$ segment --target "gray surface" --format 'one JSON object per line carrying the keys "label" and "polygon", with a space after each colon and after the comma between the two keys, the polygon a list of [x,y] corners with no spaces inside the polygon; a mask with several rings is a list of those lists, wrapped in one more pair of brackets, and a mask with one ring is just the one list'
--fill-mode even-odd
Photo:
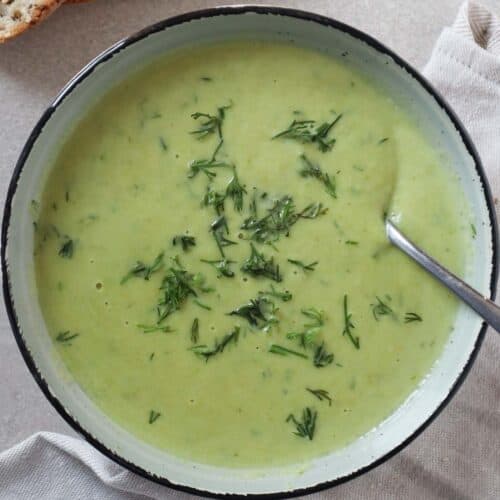
{"label": "gray surface", "polygon": [[[0,48],[0,202],[3,206],[7,186],[13,166],[30,131],[43,110],[69,78],[94,56],[117,40],[151,23],[180,12],[213,5],[236,2],[196,0],[98,0],[88,5],[64,6],[42,25]],[[415,497],[415,480],[428,480],[428,498],[474,497],[474,483],[482,480],[482,460],[488,460],[478,452],[482,442],[498,438],[500,428],[486,429],[482,427],[480,415],[471,426],[463,421],[463,433],[449,434],[447,424],[460,419],[461,409],[469,408],[477,394],[472,394],[470,379],[435,423],[403,452],[384,465],[354,481],[356,494],[368,498],[378,496],[385,485],[393,479],[392,494],[396,497]],[[393,49],[415,66],[421,68],[428,58],[433,45],[442,28],[452,22],[462,0],[352,0],[324,1],[288,0],[274,3],[309,9],[329,15],[368,32]],[[46,430],[74,434],[44,398],[28,372],[14,342],[5,313],[0,310],[0,451],[40,430]],[[488,359],[488,345],[495,341],[490,331],[476,363],[488,363],[492,370],[497,366],[493,359]],[[429,468],[417,467],[413,457],[428,457]],[[500,13],[498,0],[482,1]],[[335,490],[332,496],[353,491],[344,486]],[[432,476],[433,469],[439,469],[442,475],[439,479]],[[442,476],[455,480],[456,484],[443,483]],[[391,478],[391,472],[397,469],[401,477]],[[470,378],[478,371],[473,368]],[[478,439],[469,439],[476,434]]]}

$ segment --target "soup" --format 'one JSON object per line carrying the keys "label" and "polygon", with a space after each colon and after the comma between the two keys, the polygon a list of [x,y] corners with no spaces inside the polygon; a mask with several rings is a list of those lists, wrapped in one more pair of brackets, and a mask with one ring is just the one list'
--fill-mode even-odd
{"label": "soup", "polygon": [[231,42],[206,48],[186,49],[156,61],[107,93],[70,132],[54,162],[41,199],[33,202],[35,217],[35,265],[39,302],[56,349],[74,379],[107,416],[141,439],[178,456],[199,462],[235,467],[299,463],[347,445],[389,416],[416,388],[439,355],[454,323],[457,301],[385,239],[384,218],[388,212],[410,236],[459,275],[464,269],[468,243],[474,236],[460,184],[414,120],[383,91],[340,60],[290,45],[265,42]]}

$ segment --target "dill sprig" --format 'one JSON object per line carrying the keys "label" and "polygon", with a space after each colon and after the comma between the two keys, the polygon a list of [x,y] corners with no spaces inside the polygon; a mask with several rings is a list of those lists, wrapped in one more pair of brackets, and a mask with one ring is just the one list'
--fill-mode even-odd
{"label": "dill sprig", "polygon": [[67,240],[63,242],[58,252],[58,255],[63,258],[72,258],[74,251],[74,241],[71,239],[67,239]]}
{"label": "dill sprig", "polygon": [[230,315],[239,316],[245,319],[250,325],[266,331],[270,329],[272,325],[277,324],[279,321],[275,314],[279,310],[272,301],[264,297],[259,296],[258,298],[252,299],[247,303],[235,309],[228,314]]}
{"label": "dill sprig", "polygon": [[194,120],[199,121],[199,125],[197,129],[190,132],[191,134],[196,136],[199,139],[203,139],[208,136],[216,133],[221,141],[223,139],[222,132],[222,126],[225,116],[225,111],[231,107],[231,105],[225,105],[227,106],[218,107],[215,116],[208,113],[198,112],[191,114],[191,116]]}
{"label": "dill sprig", "polygon": [[189,248],[196,245],[196,241],[195,237],[186,235],[177,235],[173,237],[172,242],[173,246],[180,245],[183,251],[186,252],[190,249]]}
{"label": "dill sprig", "polygon": [[137,261],[136,263],[121,280],[120,282],[121,286],[133,277],[141,278],[145,280],[149,280],[152,274],[159,271],[163,266],[164,256],[164,252],[160,252],[154,260],[152,264],[148,265],[141,261]]}
{"label": "dill sprig", "polygon": [[318,263],[318,261],[315,261],[309,264],[306,264],[301,261],[292,259],[287,259],[290,263],[296,266],[301,268],[304,272],[310,271],[314,271],[316,266]]}
{"label": "dill sprig", "polygon": [[355,337],[351,331],[355,329],[355,325],[352,322],[352,314],[348,310],[348,296],[344,294],[343,306],[344,320],[344,324],[343,335],[347,335],[349,339],[357,350],[360,346],[359,337]]}
{"label": "dill sprig", "polygon": [[209,260],[201,259],[201,262],[206,263],[212,265],[216,269],[218,277],[234,277],[235,273],[230,269],[230,264],[234,264],[234,261],[223,258],[218,260]]}
{"label": "dill sprig", "polygon": [[328,391],[321,389],[311,389],[306,387],[306,391],[310,392],[312,394],[318,399],[321,401],[326,400],[327,400],[330,407],[332,403],[332,399]]}
{"label": "dill sprig", "polygon": [[259,296],[267,296],[281,299],[284,302],[290,301],[292,298],[292,294],[287,290],[281,292],[278,290],[274,288],[273,284],[270,284],[270,290],[268,291],[259,291]]}
{"label": "dill sprig", "polygon": [[190,348],[197,356],[204,358],[206,362],[212,357],[223,352],[229,343],[237,344],[239,337],[240,329],[237,325],[232,331],[224,336],[220,341],[215,338],[214,346],[211,348],[205,345],[197,345]]}
{"label": "dill sprig", "polygon": [[224,248],[233,245],[237,244],[236,242],[228,239],[224,236],[224,232],[228,233],[228,228],[227,221],[224,215],[221,215],[215,220],[211,224],[210,229],[213,235],[222,258],[226,259],[225,258]]}
{"label": "dill sprig", "polygon": [[80,335],[78,334],[80,333],[73,333],[69,330],[65,330],[67,331],[60,332],[57,334],[56,339],[57,342],[63,343],[67,345],[71,345],[73,340]]}
{"label": "dill sprig", "polygon": [[201,172],[207,176],[210,181],[217,175],[212,169],[225,168],[235,168],[231,164],[221,161],[216,160],[214,156],[210,159],[204,159],[194,160],[189,163],[189,168],[188,177],[193,178],[197,176]]}
{"label": "dill sprig", "polygon": [[207,293],[213,290],[206,286],[204,276],[200,273],[193,274],[184,269],[176,258],[174,261],[175,266],[171,266],[164,277],[160,288],[162,295],[157,305],[158,318],[157,323],[159,324],[171,314],[179,309],[189,296],[198,297],[198,292]]}
{"label": "dill sprig", "polygon": [[175,331],[168,325],[163,326],[159,325],[153,325],[137,324],[137,327],[143,330],[144,333],[151,333],[161,331],[159,332],[170,333]]}
{"label": "dill sprig", "polygon": [[193,321],[190,331],[190,338],[192,343],[195,344],[198,342],[199,338],[199,321],[196,317]]}
{"label": "dill sprig", "polygon": [[278,264],[275,264],[273,256],[268,258],[263,254],[259,252],[252,243],[250,243],[251,251],[250,257],[245,260],[241,266],[241,270],[246,273],[256,277],[262,276],[273,280],[280,283],[282,280]]}
{"label": "dill sprig", "polygon": [[292,355],[306,359],[308,359],[308,356],[303,353],[298,352],[284,347],[276,344],[272,344],[269,349],[269,352],[283,356]]}
{"label": "dill sprig", "polygon": [[148,424],[153,424],[161,415],[161,413],[154,410],[150,410],[148,422],[150,423]]}
{"label": "dill sprig", "polygon": [[388,315],[392,315],[393,311],[391,307],[385,302],[381,300],[377,295],[376,298],[375,296],[377,302],[375,304],[371,304],[373,316],[377,322],[381,316]]}
{"label": "dill sprig", "polygon": [[217,191],[213,189],[211,184],[208,184],[207,189],[202,201],[202,206],[213,206],[217,215],[220,216],[224,211],[224,206],[226,195]]}
{"label": "dill sprig", "polygon": [[317,416],[317,411],[308,407],[303,409],[302,415],[302,419],[300,422],[292,413],[287,417],[286,422],[292,422],[296,428],[295,435],[312,440],[314,436],[316,424]]}
{"label": "dill sprig", "polygon": [[321,344],[316,346],[314,353],[313,363],[315,367],[319,368],[327,366],[333,362],[334,358],[334,354],[327,351],[324,345],[324,341]]}
{"label": "dill sprig", "polygon": [[281,234],[288,236],[292,226],[301,218],[309,219],[313,219],[325,213],[327,209],[320,203],[313,203],[307,206],[302,211],[297,212],[292,198],[287,195],[275,201],[265,216],[258,218],[255,200],[250,205],[251,215],[243,223],[241,228],[250,232],[249,238],[261,243],[271,243],[278,240]]}
{"label": "dill sprig", "polygon": [[421,322],[424,320],[423,319],[419,314],[412,312],[406,312],[405,315],[404,319],[405,323],[415,322],[416,321]]}
{"label": "dill sprig", "polygon": [[334,198],[337,198],[335,177],[330,177],[328,173],[323,172],[319,166],[320,165],[315,164],[303,154],[300,157],[303,165],[299,172],[300,175],[305,178],[310,177],[318,179],[324,185],[326,190],[328,194]]}
{"label": "dill sprig", "polygon": [[304,324],[304,330],[300,332],[289,332],[286,337],[291,340],[299,340],[300,345],[304,348],[307,348],[314,345],[317,336],[324,324],[324,313],[314,308],[301,309],[302,314],[312,321]]}
{"label": "dill sprig", "polygon": [[341,118],[343,114],[339,114],[332,122],[325,122],[318,125],[317,124],[316,120],[293,120],[287,129],[273,136],[272,139],[281,138],[288,138],[303,143],[315,143],[321,152],[326,152],[331,150],[337,139],[333,138],[329,139],[328,135],[331,130]]}
{"label": "dill sprig", "polygon": [[232,178],[230,180],[226,188],[226,196],[232,199],[234,204],[235,211],[241,211],[243,207],[243,195],[247,193],[247,192],[244,186],[240,184],[236,171],[236,169],[234,169]]}

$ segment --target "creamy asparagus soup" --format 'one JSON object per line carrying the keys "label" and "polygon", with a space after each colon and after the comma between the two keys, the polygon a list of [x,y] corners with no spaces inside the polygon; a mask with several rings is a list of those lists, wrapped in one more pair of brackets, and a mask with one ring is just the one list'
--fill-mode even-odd
{"label": "creamy asparagus soup", "polygon": [[457,302],[386,240],[383,221],[388,210],[411,237],[458,274],[462,272],[473,229],[459,183],[414,121],[385,92],[338,60],[293,46],[261,42],[239,42],[181,51],[157,61],[106,94],[69,135],[55,160],[41,199],[35,201],[35,262],[39,301],[54,345],[75,380],[106,415],[144,441],[182,457],[207,463],[234,467],[296,463],[347,445],[389,416],[420,383],[440,353],[453,325]]}

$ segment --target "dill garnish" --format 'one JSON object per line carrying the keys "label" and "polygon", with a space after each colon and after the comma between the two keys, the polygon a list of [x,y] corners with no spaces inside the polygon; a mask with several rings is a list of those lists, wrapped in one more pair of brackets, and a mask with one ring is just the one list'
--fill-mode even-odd
{"label": "dill garnish", "polygon": [[74,251],[74,243],[72,239],[67,239],[61,246],[58,252],[58,255],[63,258],[72,258]]}
{"label": "dill garnish", "polygon": [[205,303],[203,303],[197,299],[193,299],[193,302],[201,308],[209,311],[213,309]]}
{"label": "dill garnish", "polygon": [[214,80],[210,77],[206,76],[202,76],[201,75],[200,80],[206,82],[210,82]]}
{"label": "dill garnish", "polygon": [[470,225],[472,234],[472,236],[475,240],[477,233],[477,231],[475,226],[472,222]]}
{"label": "dill garnish", "polygon": [[212,349],[205,345],[197,345],[190,348],[197,356],[204,358],[206,362],[212,357],[223,352],[227,345],[231,343],[237,344],[239,337],[240,329],[237,325],[231,332],[227,334],[219,341],[216,338]]}
{"label": "dill garnish", "polygon": [[347,335],[349,339],[357,350],[360,346],[359,337],[353,337],[352,331],[355,327],[352,321],[352,314],[348,310],[348,296],[344,295],[343,305],[344,319],[344,324],[343,335]]}
{"label": "dill garnish", "polygon": [[191,236],[183,235],[175,235],[172,240],[172,244],[175,246],[180,244],[184,252],[188,252],[189,248],[196,245],[196,242],[195,237]]}
{"label": "dill garnish", "polygon": [[318,263],[318,261],[313,262],[309,264],[305,264],[301,261],[292,259],[287,259],[290,263],[299,267],[305,272],[308,271],[313,271]]}
{"label": "dill garnish", "polygon": [[200,140],[212,134],[216,133],[221,140],[222,138],[222,123],[225,117],[225,110],[231,107],[230,105],[217,108],[217,115],[212,115],[207,113],[197,112],[190,115],[195,120],[199,121],[199,125],[198,129],[189,132]]}
{"label": "dill garnish", "polygon": [[189,164],[189,168],[188,177],[193,179],[198,173],[202,172],[210,179],[216,178],[216,172],[213,171],[213,169],[220,168],[233,168],[233,165],[222,161],[218,161],[213,157],[210,159],[203,159],[191,161]]}
{"label": "dill garnish", "polygon": [[273,344],[269,347],[269,352],[280,355],[285,356],[291,354],[289,355],[294,355],[308,360],[308,356],[302,353],[292,350],[289,349],[279,345]]}
{"label": "dill garnish", "polygon": [[270,284],[270,291],[259,291],[259,296],[268,296],[272,297],[279,298],[284,302],[286,302],[292,299],[292,294],[288,291],[287,290],[282,292],[279,291],[274,288],[273,284]]}
{"label": "dill garnish", "polygon": [[296,120],[294,119],[287,129],[273,136],[272,139],[281,138],[288,138],[303,143],[313,143],[317,144],[318,148],[322,153],[331,150],[336,141],[335,138],[328,139],[328,134],[335,125],[341,118],[343,114],[339,114],[332,122],[325,122],[319,125],[318,126],[316,120]]}
{"label": "dill garnish", "polygon": [[195,344],[198,342],[199,338],[199,321],[196,317],[193,321],[190,332],[190,336],[191,342]]}
{"label": "dill garnish", "polygon": [[145,280],[149,280],[152,274],[160,270],[163,266],[164,253],[162,251],[155,259],[150,266],[141,261],[137,261],[135,265],[122,279],[120,282],[121,286],[133,277],[141,278]]}
{"label": "dill garnish", "polygon": [[161,415],[161,413],[154,410],[151,410],[149,414],[149,418],[148,420],[149,424],[153,424]]}
{"label": "dill garnish", "polygon": [[286,422],[292,422],[296,428],[295,435],[312,440],[314,436],[317,416],[317,411],[308,407],[303,409],[302,416],[302,421],[298,421],[292,413],[287,417]]}
{"label": "dill garnish", "polygon": [[163,151],[167,151],[168,148],[166,143],[163,137],[161,135],[159,138],[159,142],[160,146]]}
{"label": "dill garnish", "polygon": [[278,282],[282,282],[282,277],[279,269],[279,265],[274,263],[274,257],[267,258],[264,254],[259,252],[252,243],[250,243],[251,251],[250,257],[243,262],[241,269],[243,272],[257,277],[260,276],[268,278]]}
{"label": "dill garnish", "polygon": [[423,320],[423,318],[419,315],[417,313],[411,312],[407,312],[405,315],[404,319],[405,323],[416,322],[414,321],[422,322]]}
{"label": "dill garnish", "polygon": [[290,332],[287,334],[287,338],[293,340],[299,340],[300,345],[304,348],[312,346],[321,328],[324,324],[324,316],[322,312],[314,308],[301,309],[301,313],[312,321],[304,324],[304,330],[300,332]]}
{"label": "dill garnish", "polygon": [[378,142],[379,145],[384,143],[388,141],[390,139],[387,137],[380,139]]}
{"label": "dill garnish", "polygon": [[275,315],[278,309],[272,301],[263,297],[259,297],[255,299],[252,299],[247,303],[235,309],[227,314],[243,317],[252,326],[254,326],[266,331],[274,324],[278,323],[278,319]]}
{"label": "dill garnish", "polygon": [[216,269],[218,277],[234,277],[235,273],[230,269],[229,265],[235,262],[231,260],[224,259],[217,260],[209,260],[201,259],[201,262],[206,263],[212,265]]}
{"label": "dill garnish", "polygon": [[176,265],[169,268],[162,281],[160,288],[162,295],[157,305],[158,324],[164,320],[171,314],[179,309],[189,296],[198,297],[198,292],[207,293],[213,290],[206,286],[204,276],[200,273],[192,274],[185,270],[176,258],[174,261]]}
{"label": "dill garnish", "polygon": [[376,321],[379,321],[380,316],[388,315],[392,315],[394,311],[390,308],[388,304],[384,302],[377,296],[376,297],[377,303],[375,304],[371,304],[372,310],[373,315]]}
{"label": "dill garnish", "polygon": [[79,333],[73,333],[69,330],[61,332],[56,335],[56,341],[63,343],[67,345],[71,345],[72,344],[72,340],[79,336]]}
{"label": "dill garnish", "polygon": [[224,211],[224,206],[226,195],[217,191],[213,189],[211,184],[208,184],[207,189],[202,201],[202,206],[213,206],[217,215],[220,216]]}
{"label": "dill garnish", "polygon": [[337,198],[336,189],[336,184],[335,177],[330,178],[329,174],[322,171],[319,165],[315,164],[310,160],[303,154],[299,157],[302,161],[303,165],[299,172],[300,175],[305,178],[310,177],[316,178],[324,185],[326,190],[328,194],[334,198]]}
{"label": "dill garnish", "polygon": [[144,333],[151,333],[160,331],[166,333],[170,333],[175,331],[169,326],[153,325],[137,324],[137,327],[143,330]]}
{"label": "dill garnish", "polygon": [[345,244],[350,245],[351,245],[355,246],[359,244],[359,242],[357,241],[351,240],[347,240],[346,239]]}
{"label": "dill garnish", "polygon": [[235,210],[241,211],[243,207],[243,195],[247,192],[245,188],[240,183],[235,169],[234,169],[232,178],[230,180],[226,188],[226,196],[233,200]]}
{"label": "dill garnish", "polygon": [[334,354],[327,351],[324,346],[324,342],[320,343],[322,344],[316,346],[314,353],[313,363],[315,367],[319,368],[324,367],[332,363],[334,359]]}
{"label": "dill garnish", "polygon": [[312,394],[318,399],[321,401],[326,400],[327,400],[329,405],[330,407],[332,403],[332,399],[328,392],[328,391],[321,389],[315,389],[317,390],[311,389],[306,387],[306,390]]}
{"label": "dill garnish", "polygon": [[224,215],[221,215],[215,220],[211,223],[210,229],[213,235],[220,253],[225,260],[224,246],[225,247],[237,244],[237,243],[233,241],[228,239],[224,236],[223,232],[228,232],[228,227],[226,219]]}
{"label": "dill garnish", "polygon": [[314,203],[307,206],[300,212],[296,212],[295,205],[291,196],[285,196],[280,199],[274,201],[272,207],[268,210],[266,215],[260,218],[258,218],[255,200],[250,204],[251,216],[244,220],[241,228],[250,232],[249,238],[261,243],[271,243],[277,241],[281,235],[288,236],[292,226],[301,218],[312,219],[324,214],[327,210],[321,203]]}

